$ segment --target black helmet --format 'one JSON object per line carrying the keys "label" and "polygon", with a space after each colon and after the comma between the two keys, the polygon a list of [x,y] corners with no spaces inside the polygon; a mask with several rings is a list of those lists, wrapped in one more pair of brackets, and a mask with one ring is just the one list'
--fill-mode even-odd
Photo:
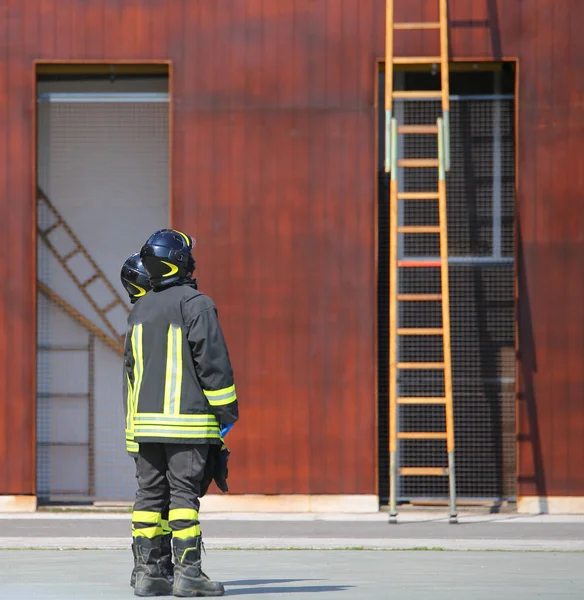
{"label": "black helmet", "polygon": [[128,293],[132,304],[136,302],[141,297],[145,295],[151,288],[148,274],[140,258],[139,253],[135,253],[126,260],[121,271],[121,280],[124,287]]}
{"label": "black helmet", "polygon": [[190,277],[195,269],[195,263],[192,253],[194,242],[191,237],[181,232],[170,229],[163,229],[152,234],[141,249],[140,256],[145,268],[149,275],[152,288],[160,288],[180,281]]}

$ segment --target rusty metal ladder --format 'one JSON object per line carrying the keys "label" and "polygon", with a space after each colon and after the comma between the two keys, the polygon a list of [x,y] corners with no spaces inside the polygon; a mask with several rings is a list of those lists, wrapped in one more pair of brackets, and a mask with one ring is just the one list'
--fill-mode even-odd
{"label": "rusty metal ladder", "polygon": [[[390,217],[389,379],[390,524],[397,522],[397,489],[401,476],[449,476],[449,522],[457,523],[454,451],[454,436],[448,263],[448,251],[445,172],[450,168],[449,133],[449,80],[446,0],[439,0],[439,22],[394,22],[394,0],[387,0],[386,9],[385,110],[385,171],[390,173]],[[439,64],[441,72],[441,89],[437,91],[394,91],[393,76],[394,65],[425,65]],[[435,57],[422,56],[396,57],[393,52],[394,30],[433,30],[440,30],[440,55]],[[447,466],[400,466],[398,444],[420,440],[443,440],[446,444]],[[392,113],[393,99],[441,99],[442,115],[436,122],[423,125],[399,125]],[[442,371],[444,375],[444,394],[436,397],[404,397],[398,394],[398,375],[403,370]],[[445,413],[445,431],[402,431],[400,427],[399,408],[404,405],[443,406]],[[442,339],[443,357],[442,362],[403,362],[399,356],[399,339],[405,336],[437,336]],[[442,322],[441,328],[399,328],[399,305],[413,302],[440,302]],[[439,236],[440,257],[436,260],[401,260],[398,255],[398,235],[434,234]],[[401,269],[430,268],[440,268],[440,293],[401,293],[399,289],[399,276]],[[438,189],[419,192],[399,192],[398,180],[402,168],[438,168]],[[412,200],[438,201],[438,225],[399,225],[402,204]],[[398,135],[436,135],[438,158],[398,158]]]}
{"label": "rusty metal ladder", "polygon": [[[85,298],[100,317],[108,331],[107,337],[111,338],[117,345],[124,336],[118,332],[107,313],[120,305],[127,314],[129,312],[127,307],[118,291],[116,290],[68,224],[40,187],[37,187],[37,199],[39,204],[43,204],[47,207],[53,218],[52,224],[45,228],[37,227],[38,234],[61,265],[71,278]],[[110,303],[105,306],[98,305],[93,296],[88,290],[89,286],[99,281],[103,283],[113,297]],[[61,254],[50,238],[50,234],[59,228],[63,229],[72,243],[72,249],[66,254]],[[69,262],[74,256],[82,255],[89,264],[93,272],[78,277]]]}

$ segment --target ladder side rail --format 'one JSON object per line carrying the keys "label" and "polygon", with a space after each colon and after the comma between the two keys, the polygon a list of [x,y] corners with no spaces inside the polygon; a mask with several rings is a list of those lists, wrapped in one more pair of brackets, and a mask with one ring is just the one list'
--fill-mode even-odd
{"label": "ladder side rail", "polygon": [[455,478],[454,449],[453,391],[452,386],[451,336],[448,256],[447,215],[444,145],[444,123],[443,119],[438,119],[438,149],[440,162],[439,175],[439,214],[440,236],[441,277],[443,346],[444,376],[444,394],[445,398],[448,464],[450,508],[450,522],[456,522],[456,501]]}
{"label": "ladder side rail", "polygon": [[398,246],[398,201],[397,194],[398,190],[397,171],[397,124],[395,118],[391,121],[391,135],[392,163],[390,183],[390,204],[389,217],[390,221],[389,292],[389,437],[390,465],[390,518],[397,515],[396,507],[398,475],[397,454],[397,432],[398,428],[397,415],[397,366],[398,362],[397,349],[397,303],[398,281],[398,262],[397,258]]}
{"label": "ladder side rail", "polygon": [[449,117],[450,107],[449,78],[449,62],[448,39],[448,21],[447,0],[439,0],[440,22],[440,46],[441,68],[442,103],[443,121],[444,171],[450,171],[450,121]]}
{"label": "ladder side rail", "polygon": [[393,74],[393,55],[394,11],[394,0],[386,0],[386,20],[385,43],[385,72],[384,76],[385,88],[384,100],[385,116],[385,150],[384,165],[386,173],[390,172],[391,166],[391,134],[392,112]]}

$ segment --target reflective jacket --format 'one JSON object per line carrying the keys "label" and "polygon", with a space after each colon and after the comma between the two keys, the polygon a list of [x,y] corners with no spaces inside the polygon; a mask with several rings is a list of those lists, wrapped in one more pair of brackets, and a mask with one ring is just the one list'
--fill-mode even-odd
{"label": "reflective jacket", "polygon": [[129,453],[137,452],[139,442],[194,443],[221,444],[219,424],[231,424],[238,420],[238,407],[232,369],[227,348],[219,322],[216,308],[212,300],[189,284],[179,284],[157,291],[150,291],[135,304],[129,316],[124,355],[124,399],[126,414],[126,446]]}

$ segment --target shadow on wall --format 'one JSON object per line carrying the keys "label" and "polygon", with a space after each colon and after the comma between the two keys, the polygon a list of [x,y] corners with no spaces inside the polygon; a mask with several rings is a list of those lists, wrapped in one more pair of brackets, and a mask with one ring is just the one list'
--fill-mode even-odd
{"label": "shadow on wall", "polygon": [[547,500],[547,487],[542,457],[541,442],[533,377],[537,370],[537,364],[532,319],[532,314],[529,296],[523,243],[520,222],[520,215],[518,215],[516,231],[518,299],[517,297],[517,323],[519,344],[518,355],[519,366],[518,371],[519,380],[518,393],[519,453],[526,454],[520,450],[531,446],[532,465],[531,463],[532,474],[521,474],[525,469],[525,461],[519,461],[518,486],[533,484],[536,494],[540,499],[539,513],[548,513]]}
{"label": "shadow on wall", "polygon": [[497,4],[497,0],[486,0],[486,14],[484,19],[454,20],[450,20],[450,15],[449,6],[447,6],[448,11],[449,35],[448,44],[451,48],[451,37],[450,33],[452,29],[475,29],[486,28],[490,31],[491,39],[491,52],[493,60],[503,60],[503,56],[500,32],[498,9]]}

